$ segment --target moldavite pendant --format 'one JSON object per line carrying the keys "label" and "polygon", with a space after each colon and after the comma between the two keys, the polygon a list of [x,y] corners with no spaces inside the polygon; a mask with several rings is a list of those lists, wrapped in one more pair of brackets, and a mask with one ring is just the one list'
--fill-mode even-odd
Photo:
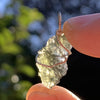
{"label": "moldavite pendant", "polygon": [[40,50],[39,49],[38,54],[36,58],[36,64],[39,70],[39,75],[41,79],[43,85],[47,87],[47,88],[51,88],[60,82],[60,79],[65,75],[66,75],[68,69],[66,61],[67,61],[69,54],[71,54],[71,51],[70,51],[72,47],[68,41],[67,40],[64,34],[64,33],[61,32],[61,14],[59,14],[59,29],[57,31],[56,36],[51,37],[47,42],[46,46]]}

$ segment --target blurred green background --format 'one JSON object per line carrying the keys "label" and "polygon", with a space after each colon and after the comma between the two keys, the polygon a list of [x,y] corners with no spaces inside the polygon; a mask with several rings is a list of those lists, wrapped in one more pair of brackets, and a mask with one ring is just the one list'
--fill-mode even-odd
{"label": "blurred green background", "polygon": [[[25,100],[26,93],[33,83],[30,81],[35,79],[34,78],[37,74],[34,58],[35,58],[35,55],[33,55],[29,46],[30,44],[30,42],[28,41],[30,37],[30,34],[28,30],[28,27],[31,22],[38,21],[42,21],[44,18],[42,14],[35,8],[30,8],[24,5],[22,1],[21,3],[21,0],[13,0],[8,2],[10,2],[10,4],[6,6],[6,9],[3,15],[0,16],[0,100]],[[36,83],[35,81],[34,83]]]}
{"label": "blurred green background", "polygon": [[[56,30],[58,27],[58,17],[57,15],[60,10],[62,13],[62,23],[68,19],[69,18],[75,16],[88,14],[100,12],[100,0],[0,0],[0,100],[25,100],[26,94],[28,90],[32,85],[40,82],[40,78],[38,76],[38,69],[36,68],[35,61],[35,57],[37,53],[37,51],[43,47],[46,43],[46,42],[51,36],[55,35]],[[96,100],[91,97],[95,94],[92,91],[89,87],[91,88],[93,85],[98,87],[96,89],[94,86],[94,90],[95,90],[100,86],[95,83],[98,83],[100,69],[96,70],[95,71],[92,67],[96,66],[95,67],[100,65],[100,59],[91,58],[87,56],[81,54],[74,49],[72,49],[72,54],[69,58],[68,62],[69,68],[67,76],[64,77],[61,81],[59,85],[60,85],[69,89],[83,98],[87,98],[83,100]],[[96,73],[97,76],[94,76],[93,73]],[[89,97],[93,99],[88,99]]]}

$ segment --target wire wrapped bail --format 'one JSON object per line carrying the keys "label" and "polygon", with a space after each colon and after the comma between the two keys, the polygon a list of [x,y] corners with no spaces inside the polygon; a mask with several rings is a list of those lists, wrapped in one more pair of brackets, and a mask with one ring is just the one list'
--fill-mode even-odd
{"label": "wire wrapped bail", "polygon": [[58,20],[59,26],[58,31],[61,31],[61,23],[62,19],[61,12],[59,12],[58,15]]}
{"label": "wire wrapped bail", "polygon": [[72,47],[69,42],[68,42],[61,29],[61,14],[59,11],[58,18],[59,27],[57,31],[56,30],[56,35],[50,38],[49,39],[47,42],[46,46],[42,48],[42,49],[38,51],[38,53],[36,57],[36,64],[39,70],[39,73],[38,74],[41,78],[41,80],[45,87],[46,86],[47,88],[51,88],[60,82],[60,79],[65,75],[66,75],[68,69],[67,60],[70,53],[71,47]]}
{"label": "wire wrapped bail", "polygon": [[62,16],[60,11],[58,14],[58,23],[59,27],[57,31],[56,32],[57,41],[59,42],[59,43],[68,53],[70,56],[72,54],[71,51],[66,48],[61,42],[59,38],[59,36],[64,35],[63,30],[62,32],[61,26]]}

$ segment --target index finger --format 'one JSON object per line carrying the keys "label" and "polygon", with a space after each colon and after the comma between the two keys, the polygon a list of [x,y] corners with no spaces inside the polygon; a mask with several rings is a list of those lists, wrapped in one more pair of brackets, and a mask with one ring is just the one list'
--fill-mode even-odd
{"label": "index finger", "polygon": [[75,17],[69,19],[65,22],[63,27],[63,31],[66,37],[73,47],[80,52],[89,56],[100,58],[100,13],[96,13],[98,14],[93,14],[81,16]]}

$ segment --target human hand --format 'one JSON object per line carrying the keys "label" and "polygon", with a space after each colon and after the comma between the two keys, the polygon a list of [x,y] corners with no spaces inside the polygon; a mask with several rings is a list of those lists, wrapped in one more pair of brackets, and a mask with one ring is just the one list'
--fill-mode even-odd
{"label": "human hand", "polygon": [[[99,21],[100,17],[99,16],[100,14],[91,14],[93,15],[88,15],[77,17],[72,18],[67,20],[64,24],[63,28],[63,32],[65,35],[67,39],[71,44],[74,48],[80,52],[89,56],[100,58],[100,43],[99,45],[100,39],[99,40],[100,34],[100,32],[99,34],[100,30],[99,28],[100,24],[100,19]],[[39,99],[48,100],[46,99],[51,100],[80,100],[80,99],[71,92],[68,90],[62,87],[58,86],[53,87],[52,89],[48,89],[41,84],[37,84],[33,86],[29,89],[29,90],[27,94],[26,100],[41,100]]]}
{"label": "human hand", "polygon": [[44,86],[40,83],[39,84],[33,85],[29,90],[26,97],[26,100],[80,100],[78,97],[68,90],[60,86],[54,86],[53,88],[49,89]]}

